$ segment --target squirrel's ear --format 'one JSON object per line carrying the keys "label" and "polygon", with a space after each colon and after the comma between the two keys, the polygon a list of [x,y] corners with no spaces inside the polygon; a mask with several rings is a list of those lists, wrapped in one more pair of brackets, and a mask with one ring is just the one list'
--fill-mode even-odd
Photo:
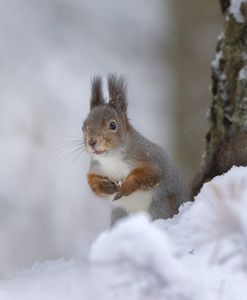
{"label": "squirrel's ear", "polygon": [[96,106],[100,105],[105,103],[102,90],[102,80],[101,76],[97,75],[99,76],[94,76],[92,80],[91,81],[91,93],[90,106],[91,110]]}
{"label": "squirrel's ear", "polygon": [[127,97],[126,95],[127,91],[127,87],[126,82],[123,76],[118,76],[115,74],[109,74],[107,78],[108,80],[108,85],[109,97],[110,99],[109,104],[111,105],[122,112],[126,112],[127,108]]}

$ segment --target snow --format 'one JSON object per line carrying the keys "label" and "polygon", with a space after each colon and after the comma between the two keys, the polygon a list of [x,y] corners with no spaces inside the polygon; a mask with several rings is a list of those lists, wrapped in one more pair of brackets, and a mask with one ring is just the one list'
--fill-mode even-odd
{"label": "snow", "polygon": [[[148,290],[148,295],[157,298],[168,297],[174,297],[178,299],[182,295],[187,299],[194,299],[189,291],[187,285],[189,278],[185,280],[184,275],[187,271],[177,258],[173,245],[168,236],[159,228],[149,220],[148,216],[140,214],[118,223],[114,229],[107,233],[102,234],[95,243],[92,248],[90,257],[92,262],[108,264],[114,267],[115,274],[114,279],[116,285],[124,281],[127,276],[132,285],[132,289],[138,289],[138,299],[144,297]],[[138,282],[129,279],[138,277]],[[124,270],[124,273],[119,270]]]}
{"label": "snow", "polygon": [[230,2],[231,4],[229,8],[229,13],[233,15],[236,21],[240,23],[244,22],[244,18],[242,14],[240,8],[241,10],[241,5],[242,3],[246,3],[247,1],[245,0],[231,0]]}
{"label": "snow", "polygon": [[31,269],[21,272],[10,280],[2,280],[0,283],[0,299],[8,300],[12,300],[16,299],[21,300],[62,299],[60,300],[73,299],[90,299],[95,296],[94,292],[89,290],[87,287],[90,278],[85,277],[86,273],[86,265],[82,263],[77,263],[74,261],[66,261],[62,259],[57,261],[48,261],[44,263],[36,263]]}
{"label": "snow", "polygon": [[212,61],[211,66],[215,69],[219,70],[220,66],[220,61],[223,57],[223,53],[224,52],[221,51],[217,52],[214,60]]}
{"label": "snow", "polygon": [[239,74],[239,80],[247,80],[247,65],[244,66],[244,67],[240,69]]}
{"label": "snow", "polygon": [[247,167],[234,167],[229,171],[205,184],[194,202],[185,203],[180,209],[179,214],[170,219],[151,221],[148,215],[144,214],[133,215],[120,221],[112,228],[100,234],[90,250],[88,259],[50,261],[42,263],[36,263],[31,269],[20,272],[11,277],[0,280],[0,299],[8,300],[51,299],[134,299],[169,299],[236,300],[246,300],[247,286],[247,221],[246,217],[247,205]]}

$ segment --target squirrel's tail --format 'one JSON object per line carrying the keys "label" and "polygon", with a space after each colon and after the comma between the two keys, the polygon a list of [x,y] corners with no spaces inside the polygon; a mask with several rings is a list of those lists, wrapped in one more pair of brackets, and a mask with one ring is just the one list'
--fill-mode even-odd
{"label": "squirrel's tail", "polygon": [[204,167],[201,171],[195,178],[191,185],[190,194],[192,200],[197,195],[205,182],[209,181],[216,176],[221,175],[229,170],[233,166],[247,166],[247,131],[243,131],[238,133],[234,136],[230,138],[227,138],[218,144],[210,160],[206,163]]}

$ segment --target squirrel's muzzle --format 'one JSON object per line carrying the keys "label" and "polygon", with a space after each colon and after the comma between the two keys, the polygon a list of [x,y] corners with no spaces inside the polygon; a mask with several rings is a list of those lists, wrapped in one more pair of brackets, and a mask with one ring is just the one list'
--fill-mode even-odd
{"label": "squirrel's muzzle", "polygon": [[88,144],[92,147],[94,147],[96,145],[97,141],[96,139],[92,138],[91,138],[88,140]]}

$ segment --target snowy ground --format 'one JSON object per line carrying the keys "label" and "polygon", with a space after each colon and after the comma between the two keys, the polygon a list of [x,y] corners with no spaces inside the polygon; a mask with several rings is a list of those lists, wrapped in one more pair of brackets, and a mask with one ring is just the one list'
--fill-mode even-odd
{"label": "snowy ground", "polygon": [[247,167],[233,167],[229,172],[222,176],[217,177],[205,185],[194,203],[187,203],[181,207],[179,214],[172,219],[151,222],[147,215],[136,215],[119,222],[115,227],[101,234],[91,248],[88,259],[67,261],[63,260],[40,263],[35,264],[32,268],[0,281],[0,299],[8,300],[51,299],[140,299],[175,299],[236,300],[246,299],[247,289],[247,259],[246,255],[247,241],[247,223],[245,215],[247,208]]}

